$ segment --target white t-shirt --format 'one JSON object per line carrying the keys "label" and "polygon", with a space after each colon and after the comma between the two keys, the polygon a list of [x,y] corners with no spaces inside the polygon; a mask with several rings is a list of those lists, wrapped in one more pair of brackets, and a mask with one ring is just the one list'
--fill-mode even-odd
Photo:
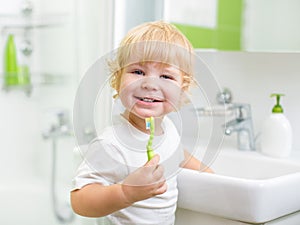
{"label": "white t-shirt", "polygon": [[[129,123],[126,119],[119,117],[118,122],[112,126],[104,130],[103,134],[93,141],[89,146],[84,155],[84,159],[79,167],[76,175],[73,181],[74,185],[74,190],[79,189],[88,184],[93,183],[100,183],[103,185],[109,185],[122,182],[127,176],[138,168],[144,165],[147,161],[146,147],[149,135],[138,130]],[[176,128],[171,120],[165,117],[162,124],[164,134],[159,136],[155,136],[153,142],[153,148],[156,154],[160,154],[160,163],[164,168],[164,176],[166,180],[168,188],[165,193],[145,200],[134,203],[133,205],[106,216],[113,224],[122,225],[145,225],[161,225],[170,225],[174,224],[177,199],[178,194],[177,185],[177,174],[179,171],[179,164],[183,161],[184,157],[183,149],[180,144],[180,138]]]}

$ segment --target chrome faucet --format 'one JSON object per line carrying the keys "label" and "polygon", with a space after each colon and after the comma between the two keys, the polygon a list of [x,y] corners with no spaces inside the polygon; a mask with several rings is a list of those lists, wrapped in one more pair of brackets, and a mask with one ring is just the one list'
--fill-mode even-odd
{"label": "chrome faucet", "polygon": [[54,213],[57,219],[62,223],[71,223],[75,217],[70,205],[67,203],[61,204],[58,198],[57,181],[57,173],[58,175],[57,166],[57,142],[59,138],[66,136],[72,137],[73,133],[69,119],[68,111],[64,110],[59,110],[51,113],[54,114],[56,121],[51,124],[50,127],[43,132],[42,135],[44,139],[50,139],[52,142],[52,164],[50,180],[51,187],[50,192],[52,200],[52,205]]}
{"label": "chrome faucet", "polygon": [[51,124],[42,134],[43,138],[46,139],[53,138],[57,138],[65,136],[73,136],[73,132],[69,119],[69,115],[67,111],[65,110],[58,110],[58,111],[51,113],[54,114],[56,121]]}
{"label": "chrome faucet", "polygon": [[224,123],[225,133],[226,135],[230,135],[234,132],[237,132],[237,139],[238,149],[243,150],[255,150],[255,144],[253,127],[253,123],[251,113],[251,108],[249,104],[233,104],[231,108],[229,109],[234,111],[235,118],[225,124]]}

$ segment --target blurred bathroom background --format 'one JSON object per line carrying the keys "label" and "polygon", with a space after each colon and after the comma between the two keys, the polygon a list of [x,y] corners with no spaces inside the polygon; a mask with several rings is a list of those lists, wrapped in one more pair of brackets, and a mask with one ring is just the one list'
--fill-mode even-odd
{"label": "blurred bathroom background", "polygon": [[[72,132],[72,114],[75,95],[80,80],[91,65],[99,58],[115,48],[122,37],[131,27],[146,21],[165,19],[177,25],[190,39],[197,49],[197,53],[208,66],[214,75],[221,88],[229,88],[233,96],[233,102],[251,104],[257,149],[259,150],[259,134],[263,120],[270,114],[274,101],[269,97],[271,93],[278,92],[287,95],[281,100],[286,114],[291,123],[294,135],[293,144],[293,154],[300,154],[300,142],[297,138],[300,134],[299,102],[300,92],[300,32],[298,28],[300,20],[299,10],[300,5],[298,0],[257,0],[188,0],[182,1],[176,0],[67,0],[63,1],[29,0],[0,0],[0,75],[0,135],[1,139],[0,188],[0,200],[3,206],[0,215],[0,224],[12,225],[17,224],[29,225],[38,224],[50,225],[61,224],[94,224],[94,220],[73,215],[69,206],[69,191],[71,187],[71,180],[78,162],[73,150],[77,143]],[[30,85],[5,85],[4,68],[5,49],[9,33],[13,34],[17,52],[18,63],[25,65],[30,76]],[[82,122],[83,133],[88,136],[92,131],[85,119],[83,109]],[[236,136],[225,136],[224,144],[236,146]],[[206,118],[200,118],[200,126],[206,127]],[[108,113],[107,108],[103,107],[103,114]]]}

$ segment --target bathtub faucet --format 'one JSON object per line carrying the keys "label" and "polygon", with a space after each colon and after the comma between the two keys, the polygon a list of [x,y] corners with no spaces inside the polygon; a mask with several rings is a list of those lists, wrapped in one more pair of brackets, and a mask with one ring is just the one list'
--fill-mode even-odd
{"label": "bathtub faucet", "polygon": [[71,128],[71,124],[70,124],[68,111],[64,110],[59,110],[51,113],[55,120],[50,125],[50,127],[45,130],[42,135],[45,140],[50,139],[52,143],[52,160],[50,182],[51,186],[50,187],[50,192],[52,201],[52,205],[54,213],[59,222],[64,223],[71,223],[74,219],[74,214],[69,204],[68,203],[62,204],[61,203],[58,198],[57,181],[57,152],[58,148],[57,143],[59,138],[66,136],[74,136]]}
{"label": "bathtub faucet", "polygon": [[44,139],[55,138],[66,136],[73,136],[73,133],[72,128],[70,124],[68,111],[64,110],[59,110],[53,113],[56,121],[51,123],[51,124],[42,134],[42,135]]}
{"label": "bathtub faucet", "polygon": [[237,145],[238,149],[243,150],[255,150],[255,144],[253,127],[253,123],[251,113],[251,108],[249,104],[233,104],[230,110],[233,110],[235,118],[225,124],[224,123],[225,133],[226,135],[230,135],[234,132],[237,132]]}

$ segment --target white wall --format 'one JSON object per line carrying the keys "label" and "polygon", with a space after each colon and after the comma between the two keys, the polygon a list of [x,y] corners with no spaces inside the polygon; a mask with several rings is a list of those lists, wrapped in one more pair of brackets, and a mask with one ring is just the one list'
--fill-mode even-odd
{"label": "white wall", "polygon": [[115,23],[116,25],[114,29],[114,47],[118,48],[118,45],[121,40],[130,29],[144,22],[162,19],[163,17],[163,8],[164,0],[150,0],[152,1],[146,0],[115,0]]}
{"label": "white wall", "polygon": [[[32,77],[33,89],[32,95],[28,97],[21,91],[15,90],[8,93],[2,90],[3,49],[6,39],[5,32],[1,32],[0,37],[0,122],[0,127],[2,163],[0,167],[2,183],[10,189],[10,185],[22,189],[22,184],[31,183],[38,179],[43,186],[45,195],[50,195],[51,159],[52,148],[50,140],[42,140],[42,132],[55,120],[49,115],[60,109],[67,109],[72,116],[74,98],[79,81],[91,64],[104,54],[111,50],[113,29],[112,8],[113,1],[107,0],[77,0],[59,1],[33,0],[34,11],[35,15],[51,15],[56,19],[62,14],[65,22],[59,26],[41,28],[31,30],[30,35],[34,49],[30,61],[30,69]],[[69,137],[58,140],[57,164],[59,173],[59,195],[65,197],[58,199],[64,203],[69,200],[69,192],[74,171],[73,150],[75,143],[75,139]],[[12,21],[19,12],[21,0],[14,0],[10,1],[0,0],[0,16],[7,15]],[[53,84],[41,82],[41,73],[50,74],[57,82]],[[18,40],[22,39],[22,32],[14,30]],[[51,207],[51,202],[44,202],[45,207]],[[36,222],[40,220],[39,215],[33,215]],[[31,224],[24,220],[22,224]],[[0,220],[4,224],[11,224]],[[12,216],[14,208],[11,208]],[[42,220],[49,220],[47,217]],[[18,181],[18,185],[14,184]]]}
{"label": "white wall", "polygon": [[300,33],[299,26],[300,16],[299,12],[300,6],[300,1],[296,0],[244,0],[243,36],[242,43],[244,49],[248,51],[270,51],[295,52],[300,50]]}
{"label": "white wall", "polygon": [[[258,53],[236,52],[198,52],[198,54],[208,65],[222,87],[226,87],[230,88],[233,94],[233,102],[246,103],[251,104],[255,133],[257,134],[260,132],[262,123],[266,117],[270,114],[275,101],[269,97],[271,93],[278,92],[287,95],[281,99],[281,104],[284,108],[286,115],[290,121],[294,132],[293,147],[294,150],[300,151],[300,142],[299,138],[300,132],[300,119],[299,115],[300,109],[299,101],[300,91],[300,53]],[[236,137],[230,137],[226,136],[225,141],[235,143]]]}
{"label": "white wall", "polygon": [[[1,24],[9,27],[2,32],[0,37],[1,43],[0,53],[1,59],[0,79],[1,83],[0,100],[1,111],[0,112],[0,122],[4,125],[0,127],[0,134],[3,139],[10,140],[20,140],[17,142],[10,141],[2,142],[1,146],[13,155],[20,155],[21,164],[28,174],[41,175],[47,173],[50,169],[47,164],[49,157],[47,157],[50,152],[50,141],[42,142],[42,132],[49,124],[46,123],[46,112],[51,111],[55,108],[68,109],[71,114],[74,91],[74,84],[76,80],[76,68],[74,63],[76,56],[73,23],[74,1],[70,0],[62,3],[58,1],[49,3],[37,0],[32,1],[33,9],[33,16],[39,17],[39,21],[57,21],[59,15],[63,15],[60,24],[36,29],[29,30],[28,36],[24,39],[24,30],[20,29],[11,29],[8,25],[13,25],[20,14],[22,0],[5,1],[1,0],[1,16],[6,15],[7,24]],[[31,81],[33,87],[31,96],[27,97],[22,91],[16,90],[7,93],[2,90],[3,68],[3,64],[4,46],[7,36],[10,32],[14,33],[17,47],[17,56],[21,55],[19,48],[22,41],[26,39],[32,43],[33,52],[28,59]],[[52,84],[45,82],[45,74],[52,80],[59,81]],[[4,126],[5,122],[11,125]],[[23,148],[17,147],[23,145]],[[26,157],[22,157],[23,153]],[[34,161],[37,163],[30,163]]]}

